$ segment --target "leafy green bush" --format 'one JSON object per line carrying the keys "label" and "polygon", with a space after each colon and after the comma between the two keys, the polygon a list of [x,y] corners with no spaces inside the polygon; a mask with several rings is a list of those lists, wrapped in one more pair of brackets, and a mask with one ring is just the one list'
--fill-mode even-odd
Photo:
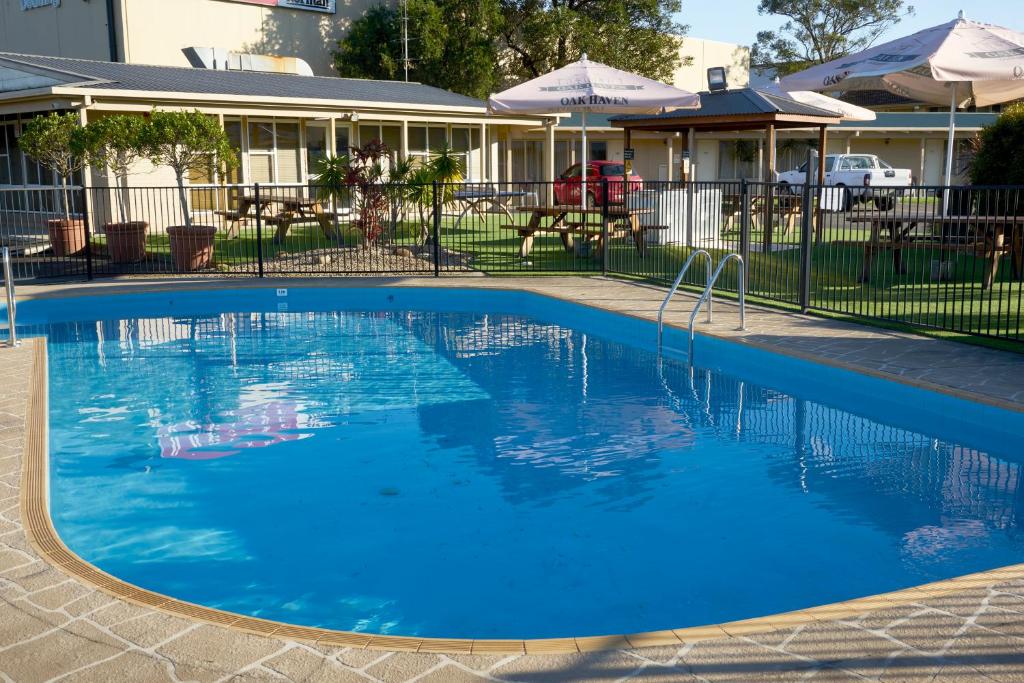
{"label": "leafy green bush", "polygon": [[1024,185],[1024,103],[1017,103],[1006,108],[995,123],[985,127],[980,135],[980,144],[970,168],[971,182],[976,185]]}

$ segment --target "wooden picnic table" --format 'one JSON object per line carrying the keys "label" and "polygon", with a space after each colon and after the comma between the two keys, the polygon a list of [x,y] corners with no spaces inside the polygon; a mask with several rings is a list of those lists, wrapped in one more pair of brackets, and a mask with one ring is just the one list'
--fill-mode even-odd
{"label": "wooden picnic table", "polygon": [[640,219],[642,215],[654,213],[652,208],[627,208],[622,205],[612,205],[604,209],[597,207],[584,208],[578,205],[517,206],[516,211],[531,214],[527,226],[503,225],[502,228],[517,231],[522,238],[519,255],[524,258],[532,251],[535,234],[540,233],[554,233],[559,235],[567,252],[572,252],[574,248],[574,234],[596,243],[595,253],[600,255],[605,247],[604,239],[632,235],[634,243],[641,256],[645,253],[645,237],[648,230],[665,230],[667,226],[643,225]]}
{"label": "wooden picnic table", "polygon": [[481,220],[486,221],[486,214],[504,214],[510,221],[514,220],[510,208],[511,200],[533,195],[533,201],[536,201],[536,193],[519,190],[501,190],[494,186],[486,185],[470,186],[454,192],[453,198],[464,206],[453,227],[458,228],[464,217],[471,212],[475,213]]}
{"label": "wooden picnic table", "polygon": [[[927,247],[944,251],[973,251],[987,260],[981,288],[988,289],[993,285],[1002,254],[1011,253],[1013,277],[1020,279],[1024,273],[1024,216],[1007,217],[997,216],[944,216],[924,214],[896,215],[889,212],[851,219],[855,223],[867,223],[870,228],[870,237],[864,244],[863,266],[859,281],[866,282],[870,279],[870,270],[876,253],[887,249],[892,251],[895,273],[906,273],[902,257],[903,248]],[[925,227],[926,233],[921,240],[915,240],[912,233],[920,226]],[[888,240],[883,242],[882,231],[888,232]],[[961,241],[965,236],[970,242]]]}
{"label": "wooden picnic table", "polygon": [[[241,223],[254,219],[258,214],[262,223],[276,228],[273,241],[279,244],[283,242],[292,224],[304,219],[316,218],[326,236],[330,237],[333,229],[325,219],[327,215],[324,211],[320,200],[316,198],[286,194],[261,194],[258,203],[255,196],[247,195],[239,196],[236,210],[218,211],[214,212],[228,219],[230,224],[227,234],[227,238],[237,238]],[[277,213],[272,213],[271,208],[276,204],[282,209]]]}
{"label": "wooden picnic table", "polygon": [[[771,197],[771,203],[767,195],[759,194],[747,194],[748,204],[747,208],[751,226],[755,229],[763,229],[763,240],[765,249],[769,250],[773,242],[776,217],[781,218],[783,229],[783,238],[795,226],[802,213],[803,200],[802,196],[780,192],[774,192]],[[729,231],[735,229],[736,221],[742,216],[743,206],[743,194],[732,193],[723,195],[722,208],[725,221],[724,230]]]}

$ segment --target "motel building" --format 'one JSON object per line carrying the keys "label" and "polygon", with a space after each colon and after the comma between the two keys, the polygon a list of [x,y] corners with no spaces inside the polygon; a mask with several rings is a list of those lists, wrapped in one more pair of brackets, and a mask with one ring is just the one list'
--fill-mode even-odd
{"label": "motel building", "polygon": [[[351,23],[377,0],[21,0],[0,3],[0,198],[11,206],[13,189],[52,187],[58,180],[19,153],[17,142],[24,121],[43,112],[76,111],[85,122],[112,112],[146,113],[154,108],[198,110],[218,118],[240,154],[240,165],[230,178],[193,177],[189,180],[196,189],[233,183],[310,184],[317,159],[378,138],[398,156],[424,159],[444,141],[463,157],[468,182],[551,181],[581,158],[579,116],[491,116],[482,101],[416,83],[333,78],[330,50]],[[634,132],[635,170],[647,180],[680,180],[683,176],[702,181],[766,179],[764,139],[758,133],[697,133],[691,141],[675,133]],[[829,130],[828,152],[875,153],[893,165],[911,169],[916,182],[938,184],[944,172],[947,117],[940,112],[920,111],[910,103],[884,103],[875,122],[842,124]],[[673,81],[691,91],[707,90],[707,68],[724,65],[731,89],[751,85],[748,49],[734,44],[685,37],[679,46],[683,64]],[[596,114],[588,124],[590,160],[623,160],[623,131]],[[776,171],[799,166],[816,131],[794,130],[778,134]],[[996,113],[958,113],[958,140],[973,138]],[[143,168],[129,180],[132,186],[172,186],[170,170]],[[77,181],[94,186],[115,185],[102,169],[89,169]],[[227,202],[224,194],[193,193],[196,202]],[[957,153],[953,175],[960,176],[966,162]]]}

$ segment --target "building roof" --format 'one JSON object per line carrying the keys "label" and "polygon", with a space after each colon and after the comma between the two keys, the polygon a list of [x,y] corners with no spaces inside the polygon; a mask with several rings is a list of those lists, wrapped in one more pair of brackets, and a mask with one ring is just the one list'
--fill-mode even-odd
{"label": "building roof", "polygon": [[[846,121],[839,125],[839,129],[891,129],[896,131],[927,130],[947,130],[949,121],[949,112],[877,112],[875,121]],[[955,125],[958,130],[979,130],[985,126],[995,122],[1000,114],[981,112],[957,112],[955,116]]]}
{"label": "building roof", "polygon": [[657,129],[660,125],[665,130],[685,128],[712,128],[725,131],[733,122],[737,126],[733,130],[773,123],[785,122],[786,127],[795,127],[788,124],[815,125],[838,123],[838,114],[790,99],[750,88],[712,92],[700,92],[701,105],[699,109],[671,111],[655,115],[629,115],[612,117],[609,122],[618,127]]}
{"label": "building roof", "polygon": [[307,76],[264,72],[211,70],[195,68],[129,64],[0,52],[0,63],[12,67],[18,64],[70,77],[65,86],[84,90],[99,89],[234,96],[288,98],[375,103],[388,102],[408,104],[486,109],[486,102],[424,84],[393,81]]}

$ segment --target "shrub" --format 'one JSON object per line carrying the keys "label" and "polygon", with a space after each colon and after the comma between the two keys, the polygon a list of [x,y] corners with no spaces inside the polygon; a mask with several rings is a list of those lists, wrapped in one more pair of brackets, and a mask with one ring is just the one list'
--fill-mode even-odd
{"label": "shrub", "polygon": [[1017,103],[1006,108],[995,123],[985,127],[981,133],[979,146],[970,168],[971,182],[976,185],[1024,185],[1024,103]]}

